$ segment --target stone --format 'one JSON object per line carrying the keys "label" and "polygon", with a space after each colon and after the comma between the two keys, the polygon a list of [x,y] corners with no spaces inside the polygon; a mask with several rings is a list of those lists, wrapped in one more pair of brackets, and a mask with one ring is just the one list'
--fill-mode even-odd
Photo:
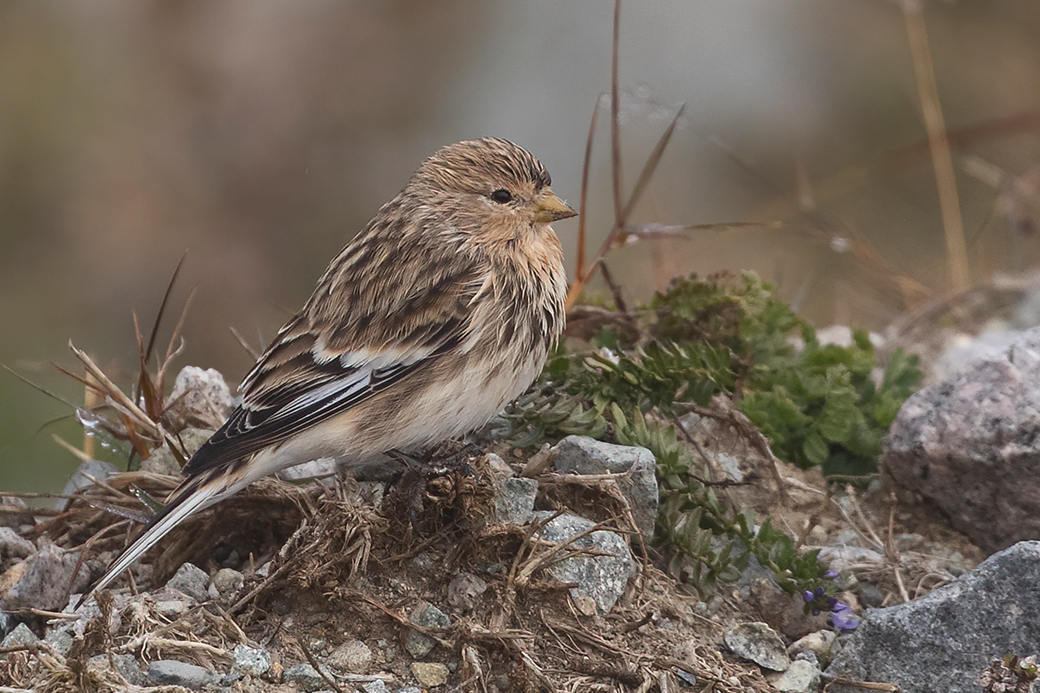
{"label": "stone", "polygon": [[334,649],[328,659],[329,666],[343,672],[357,674],[364,674],[369,671],[373,658],[373,654],[370,648],[362,641],[355,639],[346,642]]}
{"label": "stone", "polygon": [[496,479],[495,515],[497,520],[503,524],[521,526],[527,524],[531,518],[538,490],[538,484],[536,480],[524,477],[505,477]]}
{"label": "stone", "polygon": [[239,571],[228,568],[222,568],[215,573],[212,579],[212,586],[216,589],[218,596],[222,598],[229,597],[233,598],[238,596],[244,587],[245,581],[244,575]]}
{"label": "stone", "polygon": [[149,686],[150,680],[132,654],[102,654],[89,658],[86,665],[87,671],[103,678],[105,673],[113,672],[119,675],[129,684],[135,686]]}
{"label": "stone", "polygon": [[[574,599],[591,598],[601,613],[608,613],[625,591],[629,580],[636,573],[637,565],[625,541],[619,534],[606,530],[597,530],[571,543],[568,547],[577,550],[590,550],[598,555],[567,558],[554,564],[546,570],[558,580],[565,583],[578,583],[569,591]],[[594,523],[587,519],[572,515],[564,514],[548,522],[534,535],[539,539],[554,543],[563,543],[592,527]],[[537,511],[533,514],[538,521],[548,520],[554,513],[547,511]]]}
{"label": "stone", "polygon": [[[62,496],[69,496],[82,489],[89,487],[94,483],[89,477],[102,481],[119,471],[115,466],[107,462],[93,459],[88,459],[81,463],[65,485],[62,492]],[[59,510],[64,509],[68,502],[66,499],[57,499],[55,506]]]}
{"label": "stone", "polygon": [[[855,680],[897,684],[904,693],[966,693],[979,691],[978,679],[992,658],[1008,653],[1024,656],[1036,652],[1036,644],[1040,639],[1040,610],[1031,607],[1040,602],[1040,542],[1029,541],[1019,543],[990,557],[969,573],[919,599],[900,605],[870,611],[852,635],[841,639],[842,647],[826,670],[827,676],[845,676]],[[831,684],[830,693],[861,693],[862,689]]]}
{"label": "stone", "polygon": [[448,586],[447,593],[447,601],[451,606],[464,612],[472,610],[476,604],[476,600],[487,590],[488,586],[484,580],[474,574],[466,572],[462,572],[453,577]]}
{"label": "stone", "polygon": [[6,560],[14,558],[26,558],[36,551],[36,547],[32,542],[22,537],[13,529],[9,527],[0,526],[0,560]]}
{"label": "stone", "polygon": [[67,655],[73,645],[74,639],[73,635],[68,627],[51,628],[43,639],[61,655]]}
{"label": "stone", "polygon": [[338,464],[335,458],[322,458],[301,463],[285,469],[278,473],[279,478],[289,481],[302,481],[314,479],[318,479],[335,476],[338,471]]}
{"label": "stone", "polygon": [[388,688],[385,682],[381,680],[368,681],[362,685],[362,690],[366,693],[390,693]]}
{"label": "stone", "polygon": [[210,579],[207,573],[193,564],[185,562],[166,584],[167,588],[176,590],[201,603],[209,600],[208,587]]}
{"label": "stone", "polygon": [[885,440],[879,465],[885,476],[896,485],[935,504],[949,518],[950,523],[987,552],[1003,549],[1020,540],[1040,538],[1040,475],[1035,473],[1040,463],[1040,447],[1037,443],[1040,426],[1040,327],[1029,330],[999,356],[977,360],[943,382],[919,390],[904,403]]}
{"label": "stone", "polygon": [[[141,462],[141,470],[149,473],[171,475],[176,476],[180,474],[181,463],[177,456],[171,451],[167,444],[152,451],[149,457]],[[177,436],[183,450],[189,457],[195,452],[212,436],[215,431],[207,428],[188,427],[181,431]]]}
{"label": "stone", "polygon": [[819,688],[821,677],[821,671],[814,657],[795,660],[779,678],[772,685],[781,693],[816,693]]}
{"label": "stone", "polygon": [[86,571],[80,571],[72,584],[78,560],[78,552],[65,552],[53,545],[47,545],[24,561],[13,566],[0,577],[0,605],[4,610],[13,611],[23,608],[34,608],[53,611],[62,610],[66,604],[65,595],[67,591],[74,592],[82,591],[89,583],[90,578]]}
{"label": "stone", "polygon": [[147,677],[153,686],[166,685],[174,685],[196,690],[218,682],[221,678],[217,672],[192,664],[175,660],[160,660],[149,663],[147,670]]}
{"label": "stone", "polygon": [[759,622],[739,623],[724,632],[724,642],[731,651],[738,656],[751,661],[764,668],[776,671],[784,671],[792,664],[786,650],[785,646],[778,633],[764,623]]}
{"label": "stone", "polygon": [[232,652],[234,660],[231,671],[242,675],[261,676],[270,670],[272,663],[270,654],[265,649],[253,648],[243,644],[238,644]]}
{"label": "stone", "polygon": [[[416,625],[421,627],[442,630],[449,628],[451,624],[450,618],[441,611],[426,601],[420,600],[409,616],[409,620]],[[404,646],[406,650],[413,659],[419,659],[425,656],[432,650],[436,643],[433,639],[422,633],[412,630],[405,632],[404,641]]]}
{"label": "stone", "polygon": [[224,423],[232,408],[232,397],[231,392],[221,373],[215,369],[204,369],[194,366],[186,366],[178,373],[169,397],[166,416],[174,430],[181,430],[189,427],[216,430]]}
{"label": "stone", "polygon": [[505,460],[495,453],[487,453],[486,458],[489,470],[494,479],[498,479],[512,477],[516,475],[515,471],[509,465]]}
{"label": "stone", "polygon": [[25,623],[19,623],[11,632],[6,635],[0,643],[0,647],[8,647],[29,646],[37,644],[40,640]]}
{"label": "stone", "polygon": [[635,522],[645,541],[650,541],[653,537],[658,509],[659,493],[656,475],[656,458],[647,448],[624,446],[601,442],[589,437],[572,435],[561,440],[552,450],[557,472],[588,475],[609,473],[619,475],[616,481],[621,492],[629,503]]}
{"label": "stone", "polygon": [[809,634],[792,643],[787,649],[788,654],[793,657],[805,652],[812,652],[819,662],[829,662],[834,651],[837,634],[832,630],[821,630]]}
{"label": "stone", "polygon": [[35,523],[34,517],[30,511],[28,505],[23,499],[16,496],[4,495],[0,497],[0,507],[7,511],[18,511],[22,510],[25,512],[6,512],[0,513],[0,527],[10,527],[16,529],[24,525],[31,525]]}
{"label": "stone", "polygon": [[450,673],[446,665],[438,663],[414,662],[410,666],[411,673],[419,685],[425,688],[430,688],[447,684]]}
{"label": "stone", "polygon": [[284,681],[288,682],[295,683],[305,691],[312,692],[319,691],[327,685],[327,682],[315,668],[309,664],[302,663],[291,666],[285,669],[282,676]]}

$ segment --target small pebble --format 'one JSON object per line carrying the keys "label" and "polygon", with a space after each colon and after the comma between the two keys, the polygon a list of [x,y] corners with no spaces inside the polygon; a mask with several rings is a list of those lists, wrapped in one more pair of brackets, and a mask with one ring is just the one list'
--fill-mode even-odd
{"label": "small pebble", "polygon": [[201,603],[209,600],[208,586],[210,581],[207,573],[191,563],[185,563],[178,570],[172,578],[167,582],[166,587],[177,590]]}
{"label": "small pebble", "polygon": [[410,666],[411,673],[419,684],[423,687],[429,688],[446,684],[449,676],[449,670],[444,664],[423,662],[413,662]]}
{"label": "small pebble", "polygon": [[285,669],[282,676],[284,681],[298,684],[304,690],[310,692],[320,691],[328,683],[311,664],[302,663],[291,666]]}
{"label": "small pebble", "polygon": [[355,639],[346,642],[333,650],[328,659],[328,663],[332,668],[348,673],[363,674],[368,672],[373,658],[373,654],[370,648],[362,641]]}
{"label": "small pebble", "polygon": [[231,671],[245,675],[260,676],[266,673],[271,667],[271,656],[266,650],[254,648],[240,644],[233,649],[234,663]]}
{"label": "small pebble", "polygon": [[214,671],[191,664],[174,660],[157,660],[148,665],[147,676],[152,685],[175,685],[193,689],[199,689],[210,684],[216,683],[222,677]]}

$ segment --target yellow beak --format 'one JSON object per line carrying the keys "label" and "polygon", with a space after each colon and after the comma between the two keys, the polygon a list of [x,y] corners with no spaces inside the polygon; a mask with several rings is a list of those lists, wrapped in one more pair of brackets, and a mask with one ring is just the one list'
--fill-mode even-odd
{"label": "yellow beak", "polygon": [[565,202],[561,199],[550,189],[546,188],[535,200],[536,211],[535,216],[536,221],[540,223],[548,223],[576,216],[578,213]]}

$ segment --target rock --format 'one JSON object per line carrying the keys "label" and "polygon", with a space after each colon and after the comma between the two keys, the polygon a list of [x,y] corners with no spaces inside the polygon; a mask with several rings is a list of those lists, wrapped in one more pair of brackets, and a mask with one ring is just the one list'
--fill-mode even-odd
{"label": "rock", "polygon": [[260,676],[270,670],[272,662],[270,654],[264,649],[253,648],[239,643],[233,650],[234,661],[231,672],[243,675]]}
{"label": "rock", "polygon": [[166,584],[167,588],[176,590],[201,603],[209,600],[208,586],[210,580],[207,573],[191,563],[184,563]]}
{"label": "rock", "polygon": [[6,512],[0,513],[0,527],[10,527],[16,529],[24,525],[31,525],[35,523],[34,517],[31,513],[27,504],[23,499],[16,496],[4,495],[0,497],[0,508],[13,511],[24,510],[24,513],[16,512]]}
{"label": "rock", "polygon": [[408,686],[397,689],[396,693],[423,693],[421,689],[413,686]]}
{"label": "rock", "polygon": [[647,542],[653,538],[658,509],[659,493],[656,475],[656,459],[650,451],[641,447],[622,446],[601,442],[585,436],[569,436],[559,442],[553,449],[556,470],[561,473],[590,474],[620,474],[616,481],[621,492],[628,501],[637,526]]}
{"label": "rock", "polygon": [[526,524],[530,521],[538,489],[538,484],[536,480],[524,477],[505,477],[496,480],[495,514],[498,521],[504,524],[521,526]]}
{"label": "rock", "polygon": [[162,599],[155,601],[155,607],[157,612],[161,615],[172,620],[175,620],[188,611],[197,601],[193,599]]}
{"label": "rock", "polygon": [[809,653],[806,659],[796,659],[787,669],[772,685],[781,693],[814,693],[818,691],[821,678],[820,668],[813,655]]}
{"label": "rock", "polygon": [[38,644],[40,640],[25,623],[19,623],[11,632],[6,635],[0,643],[0,647],[7,647],[28,646]]}
{"label": "rock", "polygon": [[174,431],[190,427],[214,430],[221,426],[231,411],[232,403],[232,396],[229,388],[220,372],[214,369],[204,369],[193,366],[185,366],[177,375],[169,399],[166,415]]}
{"label": "rock", "polygon": [[236,570],[228,568],[222,568],[215,573],[212,579],[212,586],[217,593],[219,599],[226,602],[231,601],[238,597],[244,587],[245,579],[244,575],[240,572]]}
{"label": "rock", "polygon": [[119,675],[129,684],[136,686],[149,686],[150,680],[138,663],[135,657],[131,654],[101,654],[90,658],[86,665],[87,671],[92,673],[101,678],[108,672],[113,672]]}
{"label": "rock", "polygon": [[346,642],[334,649],[327,660],[330,667],[343,672],[357,674],[364,674],[369,671],[373,657],[371,649],[362,641],[354,639]]}
{"label": "rock", "polygon": [[299,481],[324,478],[335,476],[338,471],[338,464],[335,459],[326,457],[301,463],[283,470],[278,473],[278,477],[290,481]]}
{"label": "rock", "polygon": [[[602,614],[609,612],[625,591],[629,580],[636,573],[637,565],[624,539],[616,533],[605,530],[598,530],[571,543],[570,547],[578,550],[589,549],[600,555],[568,558],[553,565],[546,570],[558,580],[579,585],[570,590],[572,598],[576,601],[583,598],[591,599]],[[594,525],[592,521],[577,516],[564,514],[549,522],[536,533],[536,538],[555,543],[563,543]],[[535,511],[536,520],[543,521],[552,517],[553,513],[546,511]]]}
{"label": "rock", "polygon": [[383,680],[375,680],[363,684],[362,688],[365,693],[389,693],[389,690]]}
{"label": "rock", "polygon": [[13,558],[26,558],[36,551],[35,545],[30,541],[20,536],[12,527],[0,526],[0,560],[7,560]]}
{"label": "rock", "polygon": [[[0,577],[0,606],[9,611],[30,607],[53,611],[60,610],[66,605],[65,594],[69,590],[78,560],[78,552],[66,553],[52,545],[48,545],[23,562],[16,564]],[[89,583],[89,575],[84,571],[80,571],[70,592],[82,591]]]}
{"label": "rock", "polygon": [[[409,620],[417,626],[434,629],[446,629],[450,627],[451,621],[449,617],[441,611],[427,602],[420,600],[409,616]],[[422,658],[432,650],[436,643],[433,639],[417,631],[410,630],[405,633],[404,640],[404,647],[413,659]]]}
{"label": "rock", "polygon": [[792,664],[783,642],[778,633],[764,623],[758,622],[740,623],[724,632],[724,641],[728,648],[736,655],[754,662],[764,668],[776,671],[784,671]]}
{"label": "rock", "polygon": [[[61,495],[69,496],[79,490],[90,486],[94,483],[88,476],[100,480],[104,480],[119,471],[114,465],[100,460],[88,459],[81,463],[65,485]],[[64,509],[68,502],[66,499],[58,499],[55,504],[57,509]]]}
{"label": "rock", "polygon": [[437,663],[413,662],[410,666],[411,673],[419,685],[425,688],[430,688],[446,684],[449,677],[449,669],[443,664]]}
{"label": "rock", "polygon": [[287,682],[295,683],[305,691],[311,692],[318,691],[327,685],[327,682],[315,668],[309,664],[303,663],[286,668],[283,673],[283,680]]}
{"label": "rock", "polygon": [[454,577],[448,585],[447,594],[447,601],[453,607],[465,612],[473,609],[477,599],[487,590],[488,586],[484,580],[477,576],[467,572],[461,572]]}
{"label": "rock", "polygon": [[43,639],[61,655],[67,655],[73,644],[74,638],[68,626],[63,627],[51,628]]}
{"label": "rock", "polygon": [[887,565],[887,561],[884,555],[874,550],[855,546],[825,546],[819,552],[818,559],[831,570],[837,573],[848,573],[852,568],[882,571]]}
{"label": "rock", "polygon": [[1040,477],[1035,472],[1040,463],[1037,435],[1040,430],[1040,327],[1029,330],[999,357],[976,361],[942,383],[919,390],[904,403],[885,441],[880,465],[887,476],[898,485],[935,503],[949,518],[952,525],[989,553],[1004,548],[1020,540],[1040,538]]}
{"label": "rock", "polygon": [[812,652],[819,662],[828,662],[832,655],[837,636],[833,630],[821,630],[810,634],[801,638],[788,647],[787,652],[793,658],[804,652]]}
{"label": "rock", "polygon": [[[1022,656],[1035,652],[1040,635],[1040,610],[1026,606],[1040,603],[1040,542],[1030,541],[1020,543],[992,556],[969,573],[919,599],[901,605],[871,611],[852,635],[842,639],[842,648],[825,672],[829,675],[846,676],[856,680],[893,683],[906,693],[926,693],[934,691],[965,693],[979,691],[978,678],[992,657],[1010,653]],[[849,693],[862,691],[832,684],[831,693]]]}
{"label": "rock", "polygon": [[494,453],[487,453],[486,458],[489,470],[493,478],[498,479],[511,477],[515,476],[515,471],[498,455]]}
{"label": "rock", "polygon": [[[179,475],[181,466],[180,462],[170,449],[167,444],[152,451],[148,459],[141,461],[141,470],[154,474]],[[193,454],[212,436],[215,431],[207,428],[188,427],[181,431],[177,436],[185,452],[189,456]]]}
{"label": "rock", "polygon": [[150,663],[147,669],[147,677],[153,686],[166,685],[176,685],[195,690],[211,684],[217,683],[221,678],[215,671],[191,664],[174,660],[159,660]]}

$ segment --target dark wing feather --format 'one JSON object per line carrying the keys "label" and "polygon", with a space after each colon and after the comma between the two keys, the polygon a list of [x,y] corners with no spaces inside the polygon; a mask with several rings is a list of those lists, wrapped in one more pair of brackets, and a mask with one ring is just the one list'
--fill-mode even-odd
{"label": "dark wing feather", "polygon": [[[364,300],[355,300],[352,307],[367,317],[361,321],[335,316],[313,319],[304,311],[281,329],[278,336],[243,382],[243,401],[219,430],[193,456],[182,472],[190,477],[217,467],[227,466],[355,407],[460,345],[469,333],[470,301],[480,287],[474,267],[444,264],[437,276],[418,286],[398,281],[399,289],[388,288],[378,305],[364,305]],[[329,330],[331,326],[351,325],[351,330]],[[387,330],[395,332],[393,343],[387,344]],[[319,338],[335,333],[330,344]],[[342,254],[333,267],[345,260]],[[390,275],[399,280],[400,272]],[[417,301],[423,305],[417,312]]]}

